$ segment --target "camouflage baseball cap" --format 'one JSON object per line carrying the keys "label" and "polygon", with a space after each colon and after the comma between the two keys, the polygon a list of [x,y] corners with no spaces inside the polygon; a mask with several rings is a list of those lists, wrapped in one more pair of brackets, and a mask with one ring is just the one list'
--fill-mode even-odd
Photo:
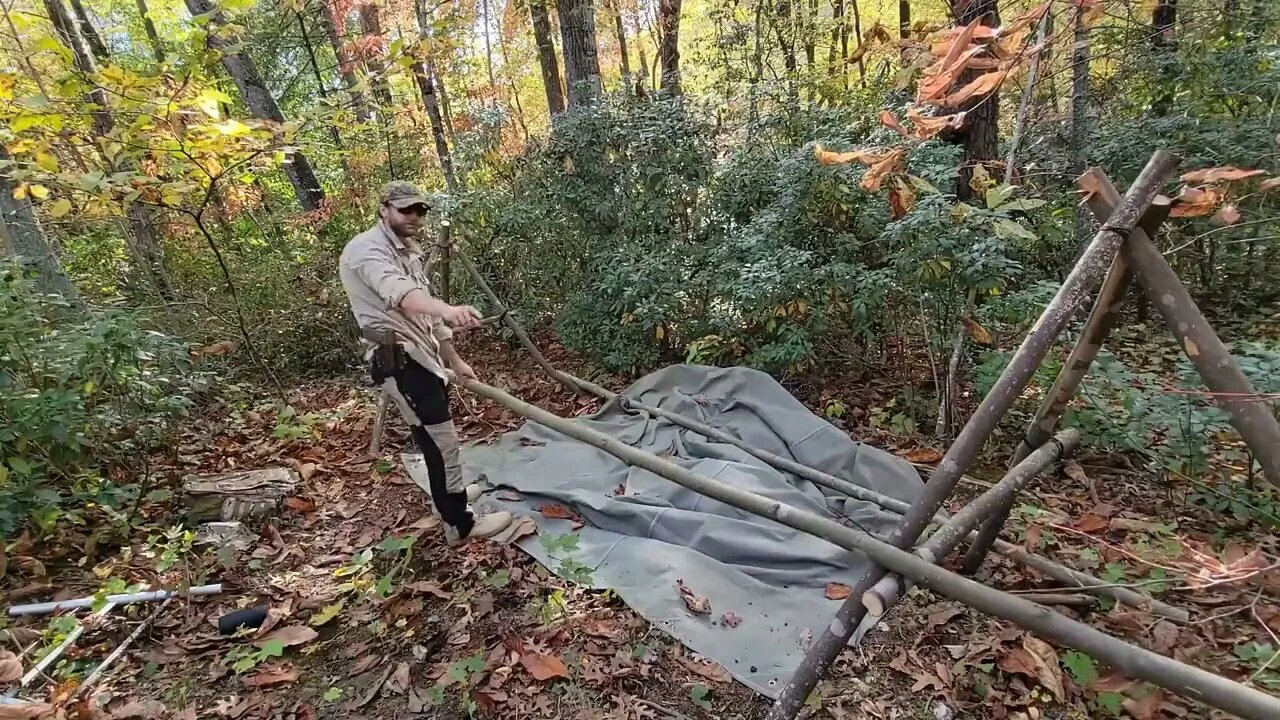
{"label": "camouflage baseball cap", "polygon": [[386,184],[381,193],[380,202],[401,209],[417,204],[421,204],[431,208],[432,204],[427,195],[416,186],[406,181],[393,181]]}

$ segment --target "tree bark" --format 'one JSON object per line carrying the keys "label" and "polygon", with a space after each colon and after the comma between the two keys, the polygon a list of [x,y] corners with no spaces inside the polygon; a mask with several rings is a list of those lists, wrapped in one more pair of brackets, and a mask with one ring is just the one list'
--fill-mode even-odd
{"label": "tree bark", "polygon": [[[25,197],[21,199],[14,198],[15,186],[9,175],[0,173],[0,230],[7,254],[21,259],[23,263],[34,270],[36,274],[35,287],[42,293],[56,294],[71,302],[78,302],[77,291],[60,264],[56,252],[41,229],[31,200]],[[12,158],[4,147],[0,145],[0,160],[11,162]]]}
{"label": "tree bark", "polygon": [[[358,121],[365,122],[370,118],[368,103],[360,86],[360,81],[356,71],[355,62],[347,51],[341,37],[339,20],[329,0],[322,0],[323,10],[321,17],[326,36],[333,50],[346,91]],[[194,0],[204,5],[208,5],[210,0]]]}
{"label": "tree bark", "polygon": [[143,25],[145,34],[146,34],[154,56],[158,63],[163,63],[165,60],[165,53],[163,44],[158,34],[155,26],[150,16],[147,0],[136,0],[136,4],[138,8]]}
{"label": "tree bark", "polygon": [[[978,98],[962,109],[966,112],[966,127],[959,133],[964,145],[964,158],[957,185],[957,196],[962,202],[971,199],[974,193],[970,186],[975,166],[998,158],[999,88],[986,96]],[[990,27],[999,27],[998,6],[996,0],[951,0],[951,6],[958,25],[966,25],[977,20],[980,24]],[[963,85],[986,71],[980,70],[969,70],[961,75],[958,84]]]}
{"label": "tree bark", "polygon": [[[373,51],[365,61],[369,76],[372,78],[372,88],[375,99],[383,108],[390,108],[393,104],[390,81],[387,75],[387,67],[379,51]],[[362,34],[366,39],[374,41],[380,47],[384,41],[380,20],[378,8],[369,2],[360,6],[358,10]]]}
{"label": "tree bark", "polygon": [[1172,66],[1173,60],[1172,55],[1176,49],[1177,0],[1157,0],[1152,17],[1151,47],[1162,57],[1158,58],[1162,66],[1159,74],[1164,85],[1153,101],[1152,110],[1156,116],[1166,116],[1169,112],[1176,94],[1177,72]]}
{"label": "tree bark", "polygon": [[[329,100],[330,92],[317,60],[311,38],[307,28],[306,22],[301,12],[295,12],[295,18],[298,24],[307,58],[317,85],[317,91],[323,100]],[[335,123],[327,123],[330,134],[335,146],[342,154],[342,165],[350,178],[349,166],[346,160],[345,149],[340,132]]]}
{"label": "tree bark", "polygon": [[[208,45],[221,52],[223,66],[237,86],[251,114],[257,118],[283,124],[286,120],[277,102],[268,89],[254,61],[243,48],[231,53],[226,51],[232,48],[233,42],[211,31],[207,36]],[[284,171],[294,189],[296,197],[303,210],[310,212],[319,208],[325,194],[307,157],[300,151],[295,151],[289,161],[285,163]],[[210,15],[210,27],[214,28],[225,25],[225,18],[210,0],[184,0],[191,15]]]}
{"label": "tree bark", "polygon": [[909,38],[911,30],[911,9],[910,0],[899,0],[898,4],[899,14],[899,30],[901,39],[905,39]]}
{"label": "tree bark", "polygon": [[[164,268],[162,247],[155,231],[150,207],[135,202],[124,205],[128,228],[125,234],[128,247],[135,263],[149,280],[154,290],[166,301],[174,299],[174,292]],[[86,47],[77,27],[61,0],[43,0],[46,10],[60,40],[70,50],[75,68],[84,78],[86,82],[93,83],[97,71],[96,62]],[[106,138],[113,131],[115,124],[105,90],[94,84],[86,99],[97,108],[93,111],[92,127],[96,138]],[[109,171],[128,169],[128,165],[108,159],[103,155]]]}
{"label": "tree bark", "polygon": [[[1016,118],[1003,178],[1003,184],[1013,184],[1017,155],[1025,129],[1031,101],[1036,89],[1044,52],[1043,47],[1033,58],[1028,74],[1027,84],[1023,92]],[[1038,26],[1036,44],[1043,46],[1051,22],[1052,6],[1046,10]]]}
{"label": "tree bark", "polygon": [[109,53],[106,47],[81,1],[82,0],[69,0],[79,25],[80,34],[96,58],[101,62],[105,62],[109,57]]}
{"label": "tree bark", "polygon": [[659,0],[660,22],[660,36],[659,59],[661,67],[661,89],[672,95],[682,95],[679,61],[679,34],[682,0]]}
{"label": "tree bark", "polygon": [[583,107],[594,102],[601,95],[600,72],[595,28],[593,0],[559,0],[557,10],[560,22],[561,37],[565,64],[565,73],[569,108]]}
{"label": "tree bark", "polygon": [[[843,72],[847,61],[847,29],[845,17],[845,0],[832,0],[832,20],[833,24],[830,33],[830,38],[827,61],[827,73],[829,77],[835,77]],[[837,64],[837,52],[841,53]]]}
{"label": "tree bark", "polygon": [[549,112],[553,118],[565,110],[565,102],[555,48],[551,34],[551,27],[545,0],[529,0],[529,7],[532,25]]}
{"label": "tree bark", "polygon": [[[1089,72],[1090,62],[1090,31],[1085,19],[1085,8],[1082,2],[1076,5],[1074,13],[1074,39],[1072,53],[1072,116],[1069,149],[1071,175],[1078,176],[1085,171],[1087,160]],[[1081,244],[1088,238],[1094,225],[1092,216],[1081,202],[1076,208],[1076,244]]]}

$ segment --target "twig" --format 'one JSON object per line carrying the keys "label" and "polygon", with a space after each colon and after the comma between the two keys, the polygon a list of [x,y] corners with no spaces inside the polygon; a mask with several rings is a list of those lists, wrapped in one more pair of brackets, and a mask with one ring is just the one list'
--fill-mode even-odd
{"label": "twig", "polygon": [[687,716],[677,711],[647,699],[636,697],[635,699],[637,703],[644,705],[654,710],[664,713],[674,720],[691,720]]}
{"label": "twig", "polygon": [[1273,643],[1277,648],[1276,652],[1272,654],[1268,660],[1252,674],[1249,677],[1246,682],[1251,683],[1271,666],[1280,656],[1280,638],[1270,628],[1264,620],[1258,615],[1256,602],[1256,598],[1254,603],[1251,607],[1251,615],[1263,628],[1271,638]]}
{"label": "twig", "polygon": [[76,690],[72,697],[73,699],[80,696],[95,684],[101,676],[129,647],[142,633],[152,625],[160,614],[173,600],[175,596],[171,596],[167,598],[145,619],[139,625],[124,641],[97,666]]}

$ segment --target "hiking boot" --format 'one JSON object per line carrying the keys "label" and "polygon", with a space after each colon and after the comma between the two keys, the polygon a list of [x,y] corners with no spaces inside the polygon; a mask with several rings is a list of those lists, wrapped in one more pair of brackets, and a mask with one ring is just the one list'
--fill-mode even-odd
{"label": "hiking boot", "polygon": [[446,540],[449,545],[455,546],[470,540],[488,538],[499,534],[510,526],[513,520],[512,513],[505,511],[492,512],[494,513],[478,514],[474,517],[474,523],[470,532],[464,537],[459,536],[457,529],[446,523],[445,528]]}
{"label": "hiking boot", "polygon": [[[468,503],[476,502],[481,496],[483,492],[481,485],[473,483],[466,486],[466,499]],[[432,496],[429,486],[417,483],[416,478],[412,478],[421,490],[426,494],[430,499]]]}

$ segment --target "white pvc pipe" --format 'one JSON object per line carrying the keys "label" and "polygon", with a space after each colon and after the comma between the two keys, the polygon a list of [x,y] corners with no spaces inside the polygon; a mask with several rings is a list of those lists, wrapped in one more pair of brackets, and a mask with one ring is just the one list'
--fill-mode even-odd
{"label": "white pvc pipe", "polygon": [[[120,605],[138,602],[149,602],[167,599],[174,596],[203,596],[220,594],[222,590],[222,584],[212,584],[181,590],[162,590],[128,594],[113,595],[105,597],[107,602]],[[95,597],[91,596],[77,599],[13,606],[8,609],[8,616],[24,616],[48,614],[66,610],[92,607],[95,602]]]}

